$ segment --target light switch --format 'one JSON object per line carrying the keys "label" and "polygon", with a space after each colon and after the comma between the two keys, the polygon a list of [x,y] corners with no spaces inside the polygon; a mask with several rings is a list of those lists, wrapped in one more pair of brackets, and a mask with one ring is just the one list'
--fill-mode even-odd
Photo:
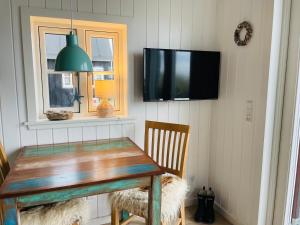
{"label": "light switch", "polygon": [[253,118],[253,100],[247,100],[246,103],[246,118],[245,118],[247,122],[252,122]]}

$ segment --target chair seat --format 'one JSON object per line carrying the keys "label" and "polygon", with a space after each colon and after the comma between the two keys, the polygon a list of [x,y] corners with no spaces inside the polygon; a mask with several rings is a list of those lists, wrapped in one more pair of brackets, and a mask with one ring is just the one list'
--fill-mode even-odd
{"label": "chair seat", "polygon": [[86,222],[88,218],[88,213],[89,213],[87,200],[84,197],[79,199],[75,199],[68,201],[58,203],[44,206],[39,206],[31,208],[27,210],[22,211],[20,217],[21,225],[71,225],[78,221],[78,224],[82,224]]}
{"label": "chair seat", "polygon": [[[167,222],[172,221],[173,219],[178,217],[179,210],[181,205],[185,198],[188,189],[186,181],[174,175],[170,174],[163,174],[162,177],[162,192],[161,213],[161,217],[162,221]],[[112,206],[117,208],[121,210],[125,210],[131,213],[142,217],[147,218],[148,214],[148,190],[141,188],[137,188],[128,190],[116,192],[110,194],[110,199]]]}

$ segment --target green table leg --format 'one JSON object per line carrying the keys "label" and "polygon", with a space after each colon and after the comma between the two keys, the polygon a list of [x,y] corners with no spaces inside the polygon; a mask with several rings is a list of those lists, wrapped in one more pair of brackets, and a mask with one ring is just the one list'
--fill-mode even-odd
{"label": "green table leg", "polygon": [[151,182],[151,186],[149,192],[149,199],[148,218],[148,224],[151,225],[160,225],[161,221],[161,181],[160,176],[153,176]]}
{"label": "green table leg", "polygon": [[18,213],[16,205],[16,200],[13,198],[3,199],[3,213],[4,225],[16,225],[20,224],[17,222],[19,221],[18,217]]}
{"label": "green table leg", "polygon": [[124,221],[128,219],[129,217],[129,212],[125,210],[122,210],[121,213],[121,221]]}

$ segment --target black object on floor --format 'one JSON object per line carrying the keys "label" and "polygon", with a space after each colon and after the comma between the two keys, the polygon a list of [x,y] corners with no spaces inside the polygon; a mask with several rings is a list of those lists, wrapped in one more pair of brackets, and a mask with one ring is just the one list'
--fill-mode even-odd
{"label": "black object on floor", "polygon": [[213,192],[211,187],[210,186],[208,193],[207,192],[206,207],[206,222],[209,223],[214,223],[215,219],[214,204],[215,196],[214,192]]}
{"label": "black object on floor", "polygon": [[214,204],[215,195],[211,188],[210,187],[208,191],[205,190],[205,186],[204,185],[202,189],[198,194],[198,206],[197,210],[195,214],[195,219],[197,222],[208,223],[212,223],[215,221]]}

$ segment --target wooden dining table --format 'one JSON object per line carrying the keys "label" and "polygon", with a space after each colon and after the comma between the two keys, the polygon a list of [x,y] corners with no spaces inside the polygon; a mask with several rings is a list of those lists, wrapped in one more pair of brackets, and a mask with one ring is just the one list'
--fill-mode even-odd
{"label": "wooden dining table", "polygon": [[15,225],[20,224],[19,211],[23,208],[58,202],[65,201],[76,198],[140,187],[149,187],[148,223],[151,225],[160,225],[161,207],[161,184],[160,177],[163,172],[163,170],[131,140],[127,138],[114,139],[84,142],[34,146],[25,147],[21,149],[15,161],[0,190],[0,198],[3,203],[4,225]]}

